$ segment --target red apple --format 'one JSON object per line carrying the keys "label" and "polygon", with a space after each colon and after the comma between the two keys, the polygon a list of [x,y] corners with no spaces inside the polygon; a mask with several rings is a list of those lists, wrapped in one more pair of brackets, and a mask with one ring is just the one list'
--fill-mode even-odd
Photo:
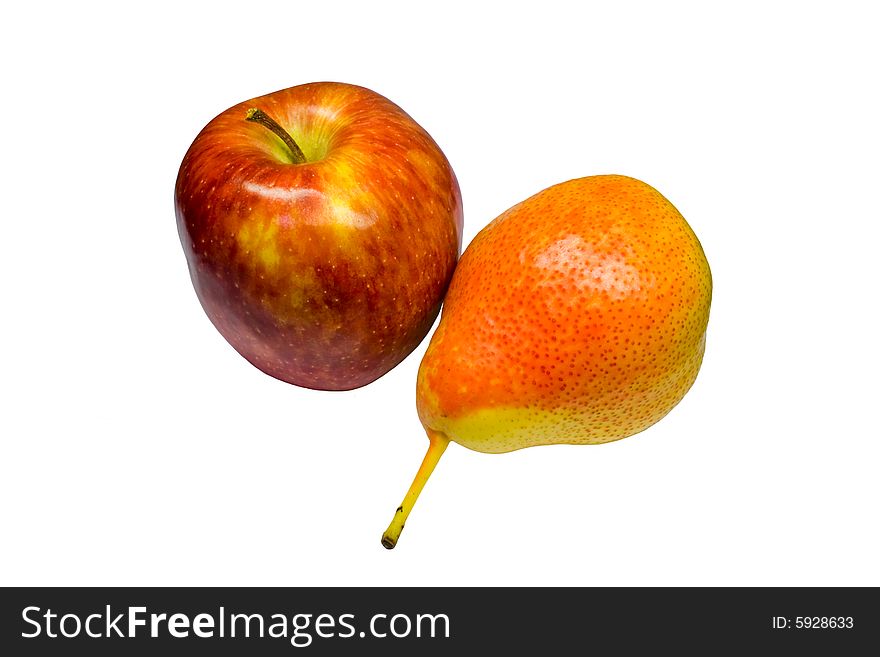
{"label": "red apple", "polygon": [[256,367],[278,379],[309,388],[336,390],[352,389],[372,382],[403,360],[425,336],[438,312],[461,249],[462,207],[459,185],[447,159],[427,132],[394,103],[369,89],[341,83],[313,83],[290,88],[240,103],[217,116],[198,135],[182,161],[174,192],[178,228],[196,293],[208,317],[233,347]]}

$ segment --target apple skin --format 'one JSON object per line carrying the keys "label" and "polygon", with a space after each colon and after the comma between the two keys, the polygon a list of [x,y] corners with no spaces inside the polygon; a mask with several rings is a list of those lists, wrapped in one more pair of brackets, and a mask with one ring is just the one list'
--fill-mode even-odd
{"label": "apple skin", "polygon": [[[393,102],[368,89],[347,84],[323,82],[297,86],[243,102],[216,116],[197,136],[182,161],[175,187],[175,206],[178,229],[197,296],[211,321],[228,342],[253,365],[271,376],[299,386],[325,390],[350,390],[370,383],[397,365],[420,343],[436,318],[460,252],[463,220],[460,188],[450,164],[429,134]],[[244,119],[249,108],[258,108],[276,120],[295,140],[308,161],[296,165],[281,139],[264,126]]]}

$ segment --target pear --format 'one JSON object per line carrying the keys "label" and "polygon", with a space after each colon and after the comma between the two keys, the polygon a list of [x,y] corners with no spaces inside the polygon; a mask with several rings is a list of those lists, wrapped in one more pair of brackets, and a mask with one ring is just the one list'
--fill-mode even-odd
{"label": "pear", "polygon": [[653,187],[627,176],[605,175],[572,180],[550,187],[504,212],[475,236],[454,272],[438,326],[421,363],[417,383],[417,411],[429,438],[429,448],[419,471],[381,541],[386,548],[393,548],[419,494],[450,441],[479,452],[502,453],[538,445],[607,443],[641,432],[669,413],[694,383],[703,358],[712,291],[711,271],[699,240],[677,209]]}

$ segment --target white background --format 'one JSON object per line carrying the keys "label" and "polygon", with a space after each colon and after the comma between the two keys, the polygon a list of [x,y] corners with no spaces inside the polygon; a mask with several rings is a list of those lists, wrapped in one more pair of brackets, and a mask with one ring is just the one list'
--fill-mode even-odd
{"label": "white background", "polygon": [[[877,268],[880,168],[877,18],[870,3],[742,2],[720,10],[715,3],[442,3],[236,2],[130,9],[123,5],[12,3],[2,19],[2,415],[0,583],[7,585],[880,585]],[[705,362],[694,388],[667,418],[638,437],[599,447],[545,447],[497,456],[451,446],[425,490],[395,551],[385,551],[378,542],[428,446],[414,408],[415,376],[426,341],[399,367],[367,388],[347,393],[312,392],[276,381],[247,364],[216,332],[196,301],[177,234],[171,196],[180,159],[203,124],[236,101],[318,79],[368,85],[398,103],[435,137],[458,173],[465,205],[465,242],[505,208],[558,181],[597,173],[626,173],[654,185],[676,205],[699,235],[713,270],[715,289]]]}

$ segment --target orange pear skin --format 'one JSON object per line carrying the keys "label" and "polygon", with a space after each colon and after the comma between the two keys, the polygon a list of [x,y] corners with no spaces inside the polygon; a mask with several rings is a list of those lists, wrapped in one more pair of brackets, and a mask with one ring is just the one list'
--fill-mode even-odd
{"label": "orange pear skin", "polygon": [[427,457],[409,493],[382,542],[389,548],[398,523],[401,527],[414,501],[449,440],[480,452],[501,453],[537,445],[606,443],[641,432],[669,413],[694,383],[704,355],[712,289],[710,267],[697,237],[677,209],[653,187],[635,179],[615,174],[576,179],[550,187],[506,211],[478,234],[462,256],[446,296],[440,321],[421,364],[417,384],[417,410],[431,442]]}

